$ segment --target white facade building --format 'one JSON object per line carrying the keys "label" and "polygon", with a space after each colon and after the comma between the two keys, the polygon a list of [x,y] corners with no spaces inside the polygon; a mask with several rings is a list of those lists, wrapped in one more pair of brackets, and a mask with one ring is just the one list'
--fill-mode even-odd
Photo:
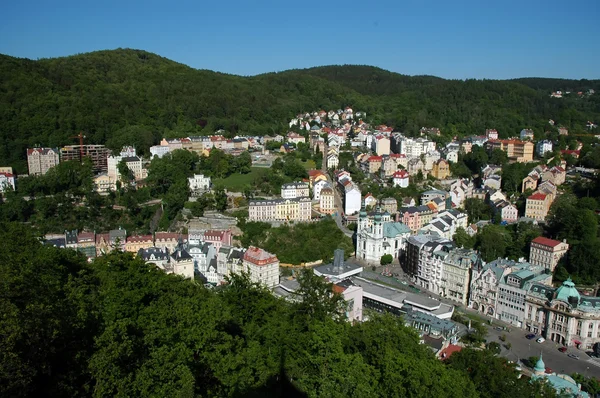
{"label": "white facade building", "polygon": [[369,214],[363,209],[361,209],[357,230],[357,238],[356,257],[371,263],[379,264],[382,256],[388,254],[392,255],[394,259],[398,259],[401,251],[405,249],[405,243],[411,233],[410,229],[403,223],[393,221],[389,213],[378,210],[376,212]]}
{"label": "white facade building", "polygon": [[194,176],[188,178],[188,185],[191,192],[204,191],[209,190],[211,185],[211,178],[203,175],[204,174],[194,174]]}
{"label": "white facade building", "polygon": [[269,253],[262,249],[256,247],[250,246],[243,255],[243,266],[248,273],[252,282],[260,283],[270,288],[277,286],[279,283],[279,259],[273,254]]}
{"label": "white facade building", "polygon": [[294,183],[283,184],[281,188],[281,197],[284,199],[293,199],[303,197],[309,197],[309,184],[304,182],[292,182]]}
{"label": "white facade building", "polygon": [[14,174],[6,172],[0,172],[0,192],[4,192],[9,190],[13,190],[14,191],[16,189],[15,184],[15,178]]}
{"label": "white facade building", "polygon": [[543,141],[539,141],[536,145],[536,152],[538,156],[543,157],[546,153],[551,152],[552,152],[553,148],[553,144],[552,141],[548,140],[541,140]]}

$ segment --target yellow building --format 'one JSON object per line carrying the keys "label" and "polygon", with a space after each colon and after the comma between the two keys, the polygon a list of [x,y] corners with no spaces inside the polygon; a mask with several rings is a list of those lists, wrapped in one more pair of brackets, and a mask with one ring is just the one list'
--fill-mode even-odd
{"label": "yellow building", "polygon": [[537,220],[544,220],[548,213],[551,202],[550,195],[542,194],[544,193],[537,192],[527,198],[526,203],[525,217],[528,217]]}
{"label": "yellow building", "polygon": [[154,246],[153,237],[152,235],[145,235],[141,236],[131,236],[126,239],[125,249],[127,252],[136,253],[141,249],[146,249]]}
{"label": "yellow building", "polygon": [[311,218],[311,199],[307,197],[301,197],[303,198],[287,199],[259,200],[251,200],[249,203],[249,220],[254,221],[309,221]]}
{"label": "yellow building", "polygon": [[513,139],[509,140],[489,140],[487,144],[490,151],[492,151],[495,149],[499,149],[507,153],[508,159],[518,162],[528,162],[533,161],[534,145],[532,142]]}
{"label": "yellow building", "polygon": [[335,212],[334,192],[331,187],[325,187],[321,190],[320,199],[320,213],[331,214]]}
{"label": "yellow building", "polygon": [[449,162],[444,159],[440,159],[433,164],[432,175],[437,179],[445,179],[449,177],[450,175],[450,167]]}

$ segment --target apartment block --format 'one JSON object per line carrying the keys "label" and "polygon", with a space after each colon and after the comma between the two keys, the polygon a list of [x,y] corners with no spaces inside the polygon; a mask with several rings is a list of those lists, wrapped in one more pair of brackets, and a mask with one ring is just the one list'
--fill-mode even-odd
{"label": "apartment block", "polygon": [[55,148],[35,148],[31,149],[27,149],[27,156],[29,175],[42,175],[46,173],[49,169],[57,165],[60,161],[59,154],[59,150]]}

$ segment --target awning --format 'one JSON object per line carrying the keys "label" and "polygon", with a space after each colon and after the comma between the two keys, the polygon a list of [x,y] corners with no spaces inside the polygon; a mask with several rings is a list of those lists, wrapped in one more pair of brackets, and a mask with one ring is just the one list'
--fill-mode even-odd
{"label": "awning", "polygon": [[582,343],[581,341],[574,339],[573,338],[573,342],[578,345],[581,345]]}

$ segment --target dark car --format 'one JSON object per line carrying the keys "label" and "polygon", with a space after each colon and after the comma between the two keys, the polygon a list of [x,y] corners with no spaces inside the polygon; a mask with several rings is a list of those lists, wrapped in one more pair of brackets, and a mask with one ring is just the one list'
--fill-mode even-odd
{"label": "dark car", "polygon": [[563,353],[567,351],[567,347],[560,347],[558,350]]}
{"label": "dark car", "polygon": [[567,356],[573,359],[579,360],[580,359],[578,355],[572,353],[568,353],[570,354],[567,354]]}
{"label": "dark car", "polygon": [[534,339],[537,336],[534,334],[527,334],[525,337],[530,340]]}

